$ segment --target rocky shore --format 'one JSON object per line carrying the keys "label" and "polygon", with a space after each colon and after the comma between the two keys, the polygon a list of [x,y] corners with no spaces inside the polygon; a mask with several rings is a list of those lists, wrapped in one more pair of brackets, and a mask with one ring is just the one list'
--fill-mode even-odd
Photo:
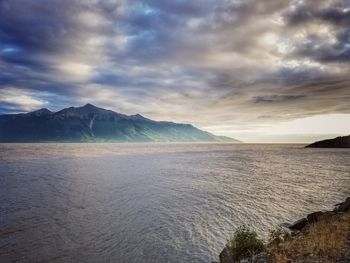
{"label": "rocky shore", "polygon": [[[262,247],[256,245],[264,242],[258,239],[254,231],[243,228],[244,231],[236,231],[235,235],[228,243],[219,255],[220,263],[233,263],[237,262],[252,263],[256,263],[309,262],[350,262],[350,196],[344,202],[337,204],[333,210],[329,211],[319,211],[311,213],[291,224],[283,223],[279,229],[270,231],[269,240]],[[242,255],[248,255],[243,258]]]}

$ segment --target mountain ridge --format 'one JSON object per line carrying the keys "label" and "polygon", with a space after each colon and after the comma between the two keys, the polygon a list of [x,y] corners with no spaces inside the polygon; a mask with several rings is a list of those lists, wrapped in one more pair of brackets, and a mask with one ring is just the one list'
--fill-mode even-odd
{"label": "mountain ridge", "polygon": [[56,141],[78,142],[101,141],[132,142],[197,142],[201,141],[206,142],[239,142],[229,137],[215,135],[197,128],[189,124],[185,124],[166,121],[155,121],[147,118],[139,114],[131,115],[127,115],[103,108],[99,108],[89,103],[79,107],[70,107],[54,112],[46,108],[42,108],[28,113],[10,114],[0,115],[0,142],[39,142]]}

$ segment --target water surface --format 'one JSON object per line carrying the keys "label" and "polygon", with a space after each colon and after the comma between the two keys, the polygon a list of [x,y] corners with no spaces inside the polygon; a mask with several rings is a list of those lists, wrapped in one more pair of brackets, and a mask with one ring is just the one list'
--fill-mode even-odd
{"label": "water surface", "polygon": [[300,145],[195,144],[0,144],[0,262],[205,262],[216,260],[227,239],[236,227],[244,223],[249,224],[264,238],[268,229],[282,222],[295,220],[311,211],[330,208],[350,194],[350,151],[345,149],[305,149]]}

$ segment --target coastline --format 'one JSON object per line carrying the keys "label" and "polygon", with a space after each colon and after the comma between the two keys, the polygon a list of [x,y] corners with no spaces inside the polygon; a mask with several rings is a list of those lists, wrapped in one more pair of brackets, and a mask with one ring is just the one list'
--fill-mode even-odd
{"label": "coastline", "polygon": [[[287,223],[282,223],[278,229],[270,230],[270,234],[268,242],[264,244],[264,248],[254,251],[256,247],[252,247],[250,239],[248,244],[238,244],[233,242],[235,238],[244,243],[249,239],[232,237],[220,254],[219,259],[219,263],[234,263],[238,262],[253,263],[257,263],[312,262],[342,262],[340,263],[350,262],[350,197],[346,197],[346,201],[336,204],[333,210],[317,211],[309,214],[291,224]],[[238,246],[247,250],[249,250],[249,244],[252,250],[245,251],[248,256],[243,258],[238,256],[236,252]],[[243,226],[244,234],[256,235],[254,231]],[[256,241],[263,242],[255,237]],[[236,234],[243,234],[236,231]]]}

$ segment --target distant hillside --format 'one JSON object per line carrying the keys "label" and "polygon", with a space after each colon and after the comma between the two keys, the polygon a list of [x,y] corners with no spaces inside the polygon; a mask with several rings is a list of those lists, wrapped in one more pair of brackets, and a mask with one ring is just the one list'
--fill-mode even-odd
{"label": "distant hillside", "polygon": [[306,146],[306,147],[315,148],[350,148],[350,134],[349,136],[337,137],[333,139],[330,139],[319,141],[316,142]]}
{"label": "distant hillside", "polygon": [[238,142],[238,141],[228,137],[214,135],[196,128],[189,124],[181,124],[164,121],[154,121],[146,118],[138,114],[129,116],[94,106],[89,103],[82,107],[72,107],[63,109],[57,112],[52,112],[46,108],[27,113],[2,115],[0,117],[0,142],[29,142],[62,141],[74,142],[95,141],[139,142],[197,142],[201,141],[206,142]]}

